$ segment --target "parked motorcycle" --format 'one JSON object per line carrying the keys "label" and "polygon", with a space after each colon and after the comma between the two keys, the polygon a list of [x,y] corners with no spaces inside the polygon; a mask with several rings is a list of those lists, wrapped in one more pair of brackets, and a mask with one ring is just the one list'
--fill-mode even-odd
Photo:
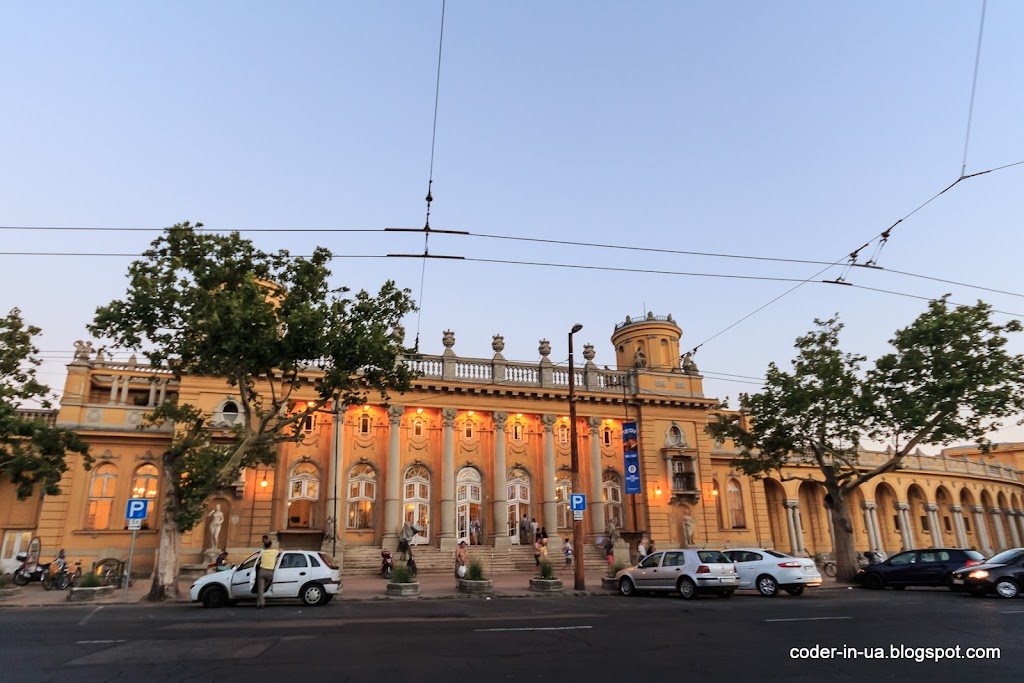
{"label": "parked motorcycle", "polygon": [[16,559],[22,563],[15,571],[13,575],[13,580],[15,584],[22,586],[32,582],[42,582],[44,578],[49,575],[50,564],[35,563],[30,569],[27,565],[27,554],[23,552],[16,555]]}
{"label": "parked motorcycle", "polygon": [[394,569],[394,559],[391,551],[385,548],[381,550],[382,564],[380,570],[380,575],[388,580],[392,577]]}
{"label": "parked motorcycle", "polygon": [[71,577],[68,572],[67,565],[63,550],[61,550],[56,559],[49,563],[36,563],[32,569],[27,566],[27,554],[19,553],[15,558],[23,563],[14,571],[13,580],[18,585],[25,585],[36,581],[40,582],[45,590],[49,590],[56,586],[60,590],[66,589],[71,583]]}

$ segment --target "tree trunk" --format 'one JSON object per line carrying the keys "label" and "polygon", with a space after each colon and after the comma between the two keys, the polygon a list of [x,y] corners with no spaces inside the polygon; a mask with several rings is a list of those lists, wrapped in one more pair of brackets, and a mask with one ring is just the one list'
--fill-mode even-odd
{"label": "tree trunk", "polygon": [[849,510],[849,502],[845,494],[839,486],[826,484],[827,495],[825,502],[831,516],[834,539],[833,558],[836,563],[837,570],[836,579],[841,582],[853,582],[859,568],[854,539],[854,531]]}
{"label": "tree trunk", "polygon": [[164,499],[158,549],[156,554],[152,585],[146,600],[159,601],[167,599],[175,600],[180,599],[181,595],[178,586],[179,561],[181,538],[177,523],[178,500],[172,484],[174,475],[173,456],[165,452],[163,460]]}

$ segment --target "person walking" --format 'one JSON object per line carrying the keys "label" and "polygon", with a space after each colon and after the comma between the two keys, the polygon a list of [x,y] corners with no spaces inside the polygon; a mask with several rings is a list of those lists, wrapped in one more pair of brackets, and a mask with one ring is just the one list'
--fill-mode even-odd
{"label": "person walking", "polygon": [[547,559],[548,555],[548,536],[545,528],[541,526],[540,537],[542,546],[541,549],[541,555],[543,559]]}
{"label": "person walking", "polygon": [[257,575],[256,579],[257,593],[257,608],[262,610],[265,606],[265,600],[264,593],[270,587],[273,582],[274,569],[279,555],[279,550],[273,548],[269,536],[263,535],[263,549],[260,554],[257,561]]}
{"label": "person walking", "polygon": [[638,544],[637,561],[637,565],[644,560],[647,554],[646,545],[646,539],[642,538],[641,539]]}
{"label": "person walking", "polygon": [[532,518],[530,525],[532,540],[536,541],[539,537],[539,525],[536,518]]}
{"label": "person walking", "polygon": [[604,548],[606,559],[608,565],[609,575],[614,576],[614,543],[609,536],[605,543]]}
{"label": "person walking", "polygon": [[653,554],[656,552],[655,543],[652,537],[648,541],[646,552],[648,556]]}
{"label": "person walking", "polygon": [[539,536],[535,537],[533,545],[534,549],[534,555],[536,566],[539,567],[541,554],[542,554],[542,544],[541,540]]}
{"label": "person walking", "polygon": [[467,559],[467,545],[465,541],[460,541],[459,545],[455,553],[455,571],[456,589],[459,585],[459,580],[465,576]]}
{"label": "person walking", "polygon": [[570,539],[566,538],[564,542],[563,549],[563,553],[565,557],[565,562],[566,568],[570,568],[572,566],[574,550],[573,552],[573,546]]}

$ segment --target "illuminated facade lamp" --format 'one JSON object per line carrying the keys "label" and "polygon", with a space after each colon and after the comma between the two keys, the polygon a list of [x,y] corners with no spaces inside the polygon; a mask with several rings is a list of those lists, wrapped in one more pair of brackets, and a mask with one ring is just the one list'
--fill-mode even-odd
{"label": "illuminated facade lamp", "polygon": [[261,488],[266,488],[268,485],[267,479],[266,472],[264,472],[263,478],[260,484]]}

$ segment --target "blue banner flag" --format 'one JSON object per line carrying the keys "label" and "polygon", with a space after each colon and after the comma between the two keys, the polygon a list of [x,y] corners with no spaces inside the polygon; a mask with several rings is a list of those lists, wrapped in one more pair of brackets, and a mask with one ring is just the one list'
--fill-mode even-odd
{"label": "blue banner flag", "polygon": [[641,494],[640,474],[638,452],[638,435],[636,422],[623,422],[623,449],[624,457],[625,489],[627,494]]}

